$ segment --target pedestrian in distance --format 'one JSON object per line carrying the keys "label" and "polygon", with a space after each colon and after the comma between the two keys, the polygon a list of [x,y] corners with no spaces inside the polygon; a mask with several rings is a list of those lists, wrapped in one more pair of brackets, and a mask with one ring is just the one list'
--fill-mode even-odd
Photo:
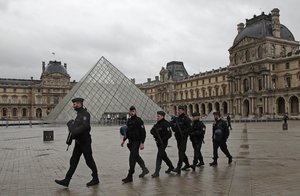
{"label": "pedestrian in distance", "polygon": [[206,129],[206,127],[200,119],[200,113],[198,112],[194,112],[192,115],[192,121],[193,119],[191,131],[189,132],[190,140],[191,140],[194,151],[194,156],[193,165],[191,165],[191,167],[194,171],[197,165],[199,167],[204,165],[204,162],[203,157],[201,151],[202,143],[204,143],[204,137]]}
{"label": "pedestrian in distance", "polygon": [[92,155],[92,149],[91,145],[92,141],[90,133],[91,129],[90,122],[90,115],[86,108],[83,107],[83,103],[84,99],[80,98],[72,98],[73,106],[74,110],[78,112],[75,120],[70,120],[67,124],[69,130],[69,134],[67,143],[69,146],[74,139],[75,143],[72,155],[70,161],[70,165],[65,177],[63,180],[55,180],[56,183],[63,186],[68,187],[71,179],[76,169],[80,159],[81,155],[83,154],[87,165],[92,171],[92,180],[85,185],[90,186],[99,184],[98,174],[96,165]]}
{"label": "pedestrian in distance", "polygon": [[[187,157],[185,151],[186,153],[186,148],[187,144],[188,134],[191,128],[191,120],[185,113],[185,109],[183,106],[179,106],[178,109],[178,117],[174,117],[171,121],[171,125],[172,129],[175,133],[175,137],[177,142],[178,154],[179,159],[177,165],[177,167],[172,171],[177,173],[177,175],[181,175],[181,170],[188,170],[189,167],[190,169],[190,165]],[[183,161],[186,165],[182,168]]]}
{"label": "pedestrian in distance", "polygon": [[129,141],[127,145],[130,151],[129,160],[129,169],[128,174],[126,178],[122,179],[123,183],[133,182],[133,175],[135,171],[135,166],[137,162],[139,163],[142,168],[142,173],[138,176],[141,178],[145,176],[145,175],[149,173],[149,171],[145,165],[145,164],[143,160],[140,156],[139,154],[139,150],[143,150],[144,148],[144,144],[146,136],[146,133],[143,120],[137,116],[136,108],[132,105],[129,110],[130,117],[127,122],[127,128],[126,137],[124,137],[122,142],[121,145],[123,147],[126,140],[128,139],[128,141]]}
{"label": "pedestrian in distance", "polygon": [[218,148],[220,147],[223,153],[227,156],[228,160],[228,164],[231,164],[232,160],[232,157],[229,151],[228,150],[227,145],[226,143],[230,133],[226,122],[222,119],[221,118],[220,112],[216,111],[217,112],[213,112],[214,117],[215,121],[213,125],[212,132],[213,152],[213,162],[210,163],[210,166],[217,166],[218,164],[217,160],[218,158]]}
{"label": "pedestrian in distance", "polygon": [[173,164],[172,163],[168,157],[166,151],[165,151],[168,145],[168,141],[171,136],[172,136],[172,132],[170,127],[170,123],[165,119],[165,112],[161,111],[157,111],[157,122],[152,128],[150,132],[153,136],[156,142],[156,143],[158,150],[156,160],[156,166],[155,171],[152,175],[153,178],[158,177],[161,167],[162,161],[163,161],[167,164],[168,168],[169,169],[164,172],[166,173],[170,173],[174,168]]}
{"label": "pedestrian in distance", "polygon": [[228,128],[230,128],[231,131],[232,129],[231,122],[231,118],[229,113],[227,116],[227,120]]}

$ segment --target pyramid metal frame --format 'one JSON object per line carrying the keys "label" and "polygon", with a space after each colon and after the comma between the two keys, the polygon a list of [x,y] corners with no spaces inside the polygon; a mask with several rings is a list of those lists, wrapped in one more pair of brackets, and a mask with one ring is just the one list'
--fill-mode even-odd
{"label": "pyramid metal frame", "polygon": [[76,112],[73,110],[71,100],[75,97],[80,97],[85,98],[84,105],[91,114],[91,123],[99,123],[110,114],[127,114],[130,106],[133,105],[137,108],[137,113],[145,122],[150,121],[155,121],[156,117],[156,112],[162,109],[147,96],[121,72],[105,58],[101,57],[100,59],[84,76],[72,89],[59,103],[50,113],[45,120],[49,122],[63,123],[75,118]]}

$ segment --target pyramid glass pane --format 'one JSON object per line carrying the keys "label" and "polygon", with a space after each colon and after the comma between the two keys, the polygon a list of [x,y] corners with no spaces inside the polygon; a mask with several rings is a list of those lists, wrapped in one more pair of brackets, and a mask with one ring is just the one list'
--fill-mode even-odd
{"label": "pyramid glass pane", "polygon": [[107,122],[108,119],[121,118],[123,119],[127,115],[129,106],[134,105],[137,109],[137,113],[145,122],[150,121],[156,121],[156,112],[162,109],[156,104],[139,89],[123,74],[107,60],[103,57],[101,57],[94,67],[90,70],[85,75],[72,89],[58,105],[54,109],[48,116],[46,120],[51,122],[64,123],[76,116],[76,112],[73,110],[71,100],[75,97],[80,97],[85,98],[84,105],[91,114],[91,123],[98,123]]}

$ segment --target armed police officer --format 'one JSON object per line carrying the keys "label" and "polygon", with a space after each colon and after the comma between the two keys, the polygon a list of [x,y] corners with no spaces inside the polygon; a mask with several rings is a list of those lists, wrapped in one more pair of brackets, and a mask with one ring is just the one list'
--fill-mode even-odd
{"label": "armed police officer", "polygon": [[81,155],[83,154],[87,165],[92,171],[92,180],[85,185],[91,186],[99,184],[98,174],[96,165],[92,155],[92,151],[91,144],[92,141],[90,133],[91,128],[90,125],[90,115],[86,108],[83,107],[83,103],[84,99],[80,98],[72,98],[73,106],[74,110],[78,112],[75,120],[70,120],[67,124],[70,132],[69,136],[71,136],[71,141],[75,139],[75,144],[72,156],[70,160],[70,166],[68,171],[65,177],[65,179],[61,180],[54,180],[57,184],[68,187],[70,181],[76,169],[80,159]]}
{"label": "armed police officer", "polygon": [[[185,110],[183,106],[179,106],[178,109],[178,117],[174,117],[171,121],[172,130],[175,132],[175,136],[177,143],[178,153],[179,159],[177,165],[177,167],[172,171],[178,174],[182,173],[181,172],[181,170],[187,170],[190,166],[188,159],[185,152],[186,152],[186,148],[187,144],[188,134],[191,128],[191,119],[185,114]],[[185,165],[182,169],[181,168],[184,161]]]}
{"label": "armed police officer", "polygon": [[137,162],[139,163],[142,168],[142,173],[138,176],[141,178],[145,176],[145,175],[149,173],[149,170],[147,169],[143,160],[140,156],[139,153],[139,149],[142,150],[144,149],[144,144],[146,136],[146,133],[143,120],[136,115],[136,108],[132,105],[129,110],[130,117],[127,122],[127,130],[126,135],[123,139],[121,146],[123,146],[125,141],[128,139],[129,141],[127,145],[130,151],[129,160],[129,171],[127,177],[121,180],[125,183],[132,182],[133,180],[133,175],[135,171],[135,166]]}
{"label": "armed police officer", "polygon": [[[190,133],[189,133],[192,144],[194,151],[194,156],[193,165],[191,165],[192,169],[195,170],[196,166],[203,166],[204,164],[203,157],[201,151],[202,143],[204,142],[204,138],[206,127],[200,119],[200,113],[198,112],[194,112],[192,115],[193,120],[192,125],[192,127]],[[198,163],[199,161],[199,165]]]}
{"label": "armed police officer", "polygon": [[174,169],[174,168],[172,163],[168,157],[166,152],[165,151],[165,150],[168,145],[168,141],[172,134],[170,127],[170,123],[165,119],[165,112],[161,111],[157,111],[157,122],[153,127],[150,132],[153,136],[155,139],[157,146],[158,149],[156,161],[156,167],[155,171],[152,175],[153,178],[158,177],[161,168],[162,160],[166,163],[169,168],[164,172],[169,173]]}
{"label": "armed police officer", "polygon": [[217,166],[218,152],[218,148],[220,147],[223,153],[227,156],[228,160],[228,164],[231,164],[232,160],[232,157],[229,151],[228,150],[226,142],[228,138],[230,133],[226,122],[222,119],[221,120],[220,112],[216,111],[217,112],[213,112],[214,117],[215,121],[213,125],[213,131],[212,135],[213,145],[213,162],[210,163],[210,166]]}

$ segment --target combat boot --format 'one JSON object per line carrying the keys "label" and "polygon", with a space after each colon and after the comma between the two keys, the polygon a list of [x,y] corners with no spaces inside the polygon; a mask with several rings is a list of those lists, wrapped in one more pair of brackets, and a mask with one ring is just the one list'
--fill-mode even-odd
{"label": "combat boot", "polygon": [[185,171],[189,171],[188,170],[190,167],[189,163],[188,165],[187,163],[181,170]]}
{"label": "combat boot", "polygon": [[194,164],[189,166],[191,167],[193,171],[195,171],[196,165],[197,164]]}
{"label": "combat boot", "polygon": [[217,166],[218,165],[217,160],[212,161],[214,162],[209,163],[210,166]]}
{"label": "combat boot", "polygon": [[123,183],[126,183],[134,181],[133,180],[133,173],[135,172],[130,172],[130,170],[126,178],[122,179]]}
{"label": "combat boot", "polygon": [[143,178],[145,175],[149,173],[149,171],[146,167],[142,169],[142,172],[139,176],[139,178]]}
{"label": "combat boot", "polygon": [[178,174],[176,175],[180,175],[181,173],[181,168],[179,167],[176,168],[172,171]]}
{"label": "combat boot", "polygon": [[94,178],[89,182],[86,184],[87,187],[99,184],[99,179],[100,178],[96,177]]}
{"label": "combat boot", "polygon": [[228,159],[228,164],[231,164],[232,162],[232,156],[229,156]]}
{"label": "combat boot", "polygon": [[69,183],[71,179],[70,178],[66,178],[62,180],[55,180],[56,183],[63,186],[68,187],[69,185]]}
{"label": "combat boot", "polygon": [[173,171],[174,169],[174,167],[172,166],[168,168],[169,169],[165,171],[165,173],[169,173]]}

